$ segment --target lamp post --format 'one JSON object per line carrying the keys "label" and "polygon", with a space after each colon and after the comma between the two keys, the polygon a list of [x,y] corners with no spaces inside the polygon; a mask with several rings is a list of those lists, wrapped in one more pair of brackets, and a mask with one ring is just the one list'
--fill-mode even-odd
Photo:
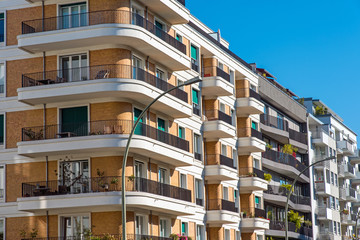
{"label": "lamp post", "polygon": [[156,98],[147,106],[145,108],[141,113],[138,118],[134,124],[128,139],[124,154],[122,168],[122,191],[121,189],[122,195],[122,239],[125,240],[127,239],[126,232],[126,206],[125,193],[126,195],[125,186],[125,171],[130,144],[132,138],[134,134],[136,128],[138,124],[149,108],[157,101],[163,96],[170,92],[183,86],[189,85],[202,81],[201,77],[195,77],[183,83],[168,90],[161,94]]}
{"label": "lamp post", "polygon": [[358,240],[358,230],[357,229],[358,221],[360,218],[360,212],[358,212],[356,216],[355,232],[355,239]]}
{"label": "lamp post", "polygon": [[315,162],[308,166],[302,171],[297,175],[293,183],[287,196],[287,199],[285,207],[285,240],[288,240],[288,208],[289,200],[295,185],[299,177],[306,171],[313,166],[320,163],[331,160],[336,158],[335,156],[331,156],[331,157],[326,158]]}

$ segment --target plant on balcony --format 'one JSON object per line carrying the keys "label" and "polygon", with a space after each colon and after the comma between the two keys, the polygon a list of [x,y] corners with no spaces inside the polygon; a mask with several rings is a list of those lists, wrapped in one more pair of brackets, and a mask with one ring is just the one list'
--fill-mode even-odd
{"label": "plant on balcony", "polygon": [[302,105],[304,105],[304,98],[299,98],[297,101]]}
{"label": "plant on balcony", "polygon": [[290,144],[285,144],[282,148],[282,152],[287,154],[292,155],[298,151],[298,148],[295,147]]}
{"label": "plant on balcony", "polygon": [[267,213],[267,217],[269,220],[272,219],[273,214],[272,211],[269,210]]}
{"label": "plant on balcony", "polygon": [[271,144],[267,143],[266,146],[266,148],[271,150],[273,147]]}
{"label": "plant on balcony", "polygon": [[115,177],[111,180],[110,184],[111,183],[113,185],[115,185],[114,189],[117,190],[118,182],[119,184],[119,179]]}
{"label": "plant on balcony", "polygon": [[280,188],[281,187],[287,189],[287,191],[292,191],[293,194],[294,191],[294,187],[293,189],[291,184],[281,184]]}
{"label": "plant on balcony", "polygon": [[257,174],[253,172],[250,172],[246,175],[249,177],[257,177]]}
{"label": "plant on balcony", "polygon": [[295,231],[297,232],[301,227],[302,223],[304,223],[304,217],[299,215],[299,212],[295,212],[292,210],[291,209],[288,213],[288,220],[289,222],[293,222],[294,223],[296,228]]}
{"label": "plant on balcony", "polygon": [[172,234],[168,237],[170,237],[170,239],[175,240],[192,240],[192,238],[187,236],[183,236],[179,234]]}
{"label": "plant on balcony", "polygon": [[[29,233],[29,238],[27,239],[34,239],[36,238],[38,234],[38,230],[37,228],[33,228]],[[21,238],[24,239],[26,239],[27,233],[23,228],[21,231],[20,229],[20,234],[19,232]]]}
{"label": "plant on balcony", "polygon": [[39,140],[43,139],[43,129],[40,129],[39,132],[32,131],[31,129],[24,129],[24,134],[31,140]]}
{"label": "plant on balcony", "polygon": [[344,215],[348,215],[349,214],[349,210],[347,209],[343,209],[342,212]]}
{"label": "plant on balcony", "polygon": [[133,175],[132,175],[128,177],[128,181],[134,182],[133,181],[135,180],[135,176]]}
{"label": "plant on balcony", "polygon": [[328,113],[328,109],[323,107],[324,106],[316,106],[315,111],[315,115],[323,115]]}
{"label": "plant on balcony", "polygon": [[272,175],[268,173],[264,173],[264,179],[269,182],[272,180]]}
{"label": "plant on balcony", "polygon": [[306,227],[310,228],[312,226],[312,222],[309,220],[305,220],[304,223]]}

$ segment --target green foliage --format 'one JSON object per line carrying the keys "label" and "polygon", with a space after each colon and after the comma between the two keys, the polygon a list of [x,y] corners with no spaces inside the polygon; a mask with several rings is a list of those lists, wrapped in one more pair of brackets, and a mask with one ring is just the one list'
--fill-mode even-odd
{"label": "green foliage", "polygon": [[269,182],[272,180],[272,175],[268,173],[264,173],[264,179]]}
{"label": "green foliage", "polygon": [[132,175],[128,177],[129,182],[130,181],[134,181],[135,177],[136,176]]}
{"label": "green foliage", "polygon": [[23,229],[21,229],[19,233],[21,238],[25,239],[27,234],[25,230]]}
{"label": "green foliage", "polygon": [[288,213],[288,221],[291,222],[295,223],[296,231],[295,229],[296,233],[301,227],[302,223],[304,223],[304,217],[299,215],[299,212],[295,212],[292,210],[291,209]]}
{"label": "green foliage", "polygon": [[315,111],[315,115],[322,115],[327,114],[328,110],[329,109],[322,107],[324,106],[318,106],[320,105],[316,106]]}
{"label": "green foliage", "polygon": [[299,149],[295,147],[290,144],[285,144],[282,149],[282,152],[287,154],[291,155],[294,153],[292,152],[297,152],[298,150]]}
{"label": "green foliage", "polygon": [[273,146],[271,144],[267,143],[266,146],[267,149],[272,149]]}
{"label": "green foliage", "polygon": [[271,220],[272,220],[273,215],[272,211],[268,211],[267,214],[267,218]]}
{"label": "green foliage", "polygon": [[111,180],[111,184],[117,185],[119,181],[119,179],[118,178],[114,178]]}
{"label": "green foliage", "polygon": [[[36,238],[38,234],[38,230],[37,228],[33,228],[29,233],[29,237],[30,239],[34,239]],[[19,231],[21,232],[19,233],[21,238],[25,239],[27,235],[27,232],[23,229]]]}
{"label": "green foliage", "polygon": [[312,226],[312,222],[309,220],[305,220],[304,223],[307,227],[311,227]]}
{"label": "green foliage", "polygon": [[281,184],[280,188],[281,187],[286,188],[288,191],[292,191],[292,194],[294,192],[294,188],[292,188],[292,184]]}
{"label": "green foliage", "polygon": [[304,105],[304,98],[299,98],[298,101],[301,105]]}

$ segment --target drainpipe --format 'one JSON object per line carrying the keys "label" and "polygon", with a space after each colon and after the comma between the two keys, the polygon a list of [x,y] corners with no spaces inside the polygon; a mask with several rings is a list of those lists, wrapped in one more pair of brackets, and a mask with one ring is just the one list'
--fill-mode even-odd
{"label": "drainpipe", "polygon": [[149,158],[149,180],[151,180],[151,169],[152,171],[151,166],[151,158]]}
{"label": "drainpipe", "polygon": [[47,53],[43,52],[43,80],[47,79],[46,78],[45,74],[46,66],[46,54]]}
{"label": "drainpipe", "polygon": [[49,181],[48,176],[48,156],[46,156],[46,187],[48,187],[48,179]]}
{"label": "drainpipe", "polygon": [[152,210],[150,210],[150,219],[151,225],[150,232],[150,236],[154,235],[153,234],[153,227],[152,214]]}
{"label": "drainpipe", "polygon": [[148,8],[146,5],[145,10],[145,14],[146,22],[145,20],[146,25],[146,29],[148,29]]}
{"label": "drainpipe", "polygon": [[44,33],[44,21],[45,13],[44,4],[44,0],[42,2],[42,30]]}
{"label": "drainpipe", "polygon": [[47,240],[49,240],[49,214],[47,210],[46,212],[46,228]]}
{"label": "drainpipe", "polygon": [[43,139],[46,139],[46,104],[43,104]]}

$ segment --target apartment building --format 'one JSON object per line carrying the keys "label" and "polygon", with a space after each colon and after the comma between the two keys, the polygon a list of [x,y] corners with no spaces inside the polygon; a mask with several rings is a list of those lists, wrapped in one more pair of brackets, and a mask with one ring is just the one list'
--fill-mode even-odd
{"label": "apartment building", "polygon": [[359,159],[357,145],[356,134],[344,124],[344,120],[320,100],[309,98],[305,98],[304,103],[309,114],[309,132],[311,144],[309,150],[309,154],[313,162],[329,157],[333,156],[337,157],[330,161],[322,162],[315,166],[312,173],[314,186],[313,191],[314,196],[312,200],[313,210],[314,234],[320,239],[351,239],[355,231],[356,217],[359,205],[358,198],[357,187],[359,183],[359,171],[358,167]]}
{"label": "apartment building", "polygon": [[187,236],[197,240],[209,239],[230,240],[264,240],[270,221],[266,219],[264,190],[268,190],[268,182],[264,178],[261,152],[265,151],[266,145],[261,133],[260,114],[264,114],[264,104],[259,94],[259,75],[251,66],[228,49],[230,44],[189,13],[184,0],[82,0],[0,0],[0,152],[0,239],[85,239],[89,234],[102,237],[108,233],[119,239],[122,227],[121,210],[121,177],[123,156],[129,133],[144,107],[166,90],[198,76],[202,76],[202,83],[183,87],[173,91],[154,104],[135,130],[126,167],[127,231],[128,239],[169,239],[172,234]]}

